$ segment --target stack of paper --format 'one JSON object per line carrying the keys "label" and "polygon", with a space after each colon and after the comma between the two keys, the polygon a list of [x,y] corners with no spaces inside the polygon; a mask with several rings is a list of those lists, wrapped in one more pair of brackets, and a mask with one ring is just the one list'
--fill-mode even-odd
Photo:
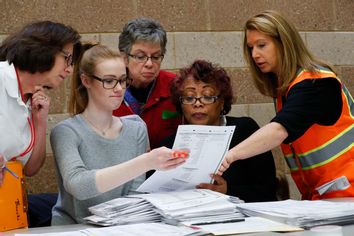
{"label": "stack of paper", "polygon": [[339,202],[319,200],[313,201],[284,200],[286,201],[254,203],[248,203],[238,204],[237,207],[241,212],[249,216],[258,216],[266,218],[287,224],[306,228],[319,225],[332,224],[345,224],[354,223],[354,202]]}
{"label": "stack of paper", "polygon": [[234,197],[230,197],[220,193],[205,189],[184,190],[186,191],[132,195],[122,198],[118,198],[89,208],[90,212],[94,215],[84,218],[90,223],[106,226],[145,222],[143,223],[164,221],[171,224],[176,224],[183,222],[186,224],[194,224],[210,222],[217,222],[242,218],[245,216],[236,210],[236,204],[242,201]]}
{"label": "stack of paper", "polygon": [[103,226],[120,225],[135,223],[157,222],[161,221],[161,215],[157,213],[153,210],[153,206],[148,202],[141,198],[127,197],[123,198],[119,198],[115,199],[109,201],[89,208],[89,210],[93,215],[85,218],[89,224],[90,223],[95,224]]}
{"label": "stack of paper", "polygon": [[163,220],[170,223],[174,221],[183,222],[186,224],[194,224],[210,222],[231,220],[240,218],[244,218],[244,215],[239,212],[236,207],[236,204],[243,202],[240,199],[206,189],[194,189],[190,190],[176,192],[147,194],[141,196],[156,207],[156,212],[160,213],[163,217]]}

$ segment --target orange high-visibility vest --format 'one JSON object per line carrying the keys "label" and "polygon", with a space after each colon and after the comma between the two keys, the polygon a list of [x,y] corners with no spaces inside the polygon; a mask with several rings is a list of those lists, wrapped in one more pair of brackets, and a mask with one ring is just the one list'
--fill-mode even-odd
{"label": "orange high-visibility vest", "polygon": [[[342,114],[335,124],[330,126],[326,126],[315,124],[310,127],[303,135],[293,142],[289,144],[282,144],[281,147],[284,154],[292,176],[301,194],[303,199],[318,199],[344,197],[354,197],[354,105],[353,98],[347,89],[333,72],[327,69],[322,68],[316,73],[304,70],[300,71],[287,90],[286,96],[292,86],[304,80],[309,79],[336,78],[341,85],[342,107]],[[345,189],[341,188],[337,189],[335,185],[331,186],[329,191],[322,193],[315,189],[341,177],[348,180]],[[278,95],[277,102],[277,110],[280,111],[282,107],[282,97]]]}

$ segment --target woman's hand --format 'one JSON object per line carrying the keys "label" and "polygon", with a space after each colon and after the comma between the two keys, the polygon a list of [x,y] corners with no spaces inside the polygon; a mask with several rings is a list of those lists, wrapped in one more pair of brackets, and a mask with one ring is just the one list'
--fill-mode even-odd
{"label": "woman's hand", "polygon": [[230,166],[230,164],[234,161],[232,155],[229,150],[229,152],[226,155],[224,159],[217,172],[217,175],[221,176]]}
{"label": "woman's hand", "polygon": [[149,153],[147,153],[149,160],[150,169],[162,170],[166,170],[173,169],[184,163],[186,159],[187,158],[175,157],[174,153],[176,152],[166,147],[162,147],[151,150]]}
{"label": "woman's hand", "polygon": [[32,94],[32,112],[34,119],[36,123],[46,123],[49,111],[50,99],[50,97],[44,93],[44,91],[41,87],[41,89],[36,90],[36,92]]}
{"label": "woman's hand", "polygon": [[211,174],[211,178],[214,179],[214,184],[202,183],[196,186],[199,189],[208,189],[225,194],[227,193],[227,183],[224,178],[220,176],[215,174]]}

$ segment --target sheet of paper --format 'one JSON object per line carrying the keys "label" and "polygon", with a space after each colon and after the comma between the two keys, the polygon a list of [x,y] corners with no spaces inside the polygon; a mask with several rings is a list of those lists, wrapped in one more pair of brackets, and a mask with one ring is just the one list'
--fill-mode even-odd
{"label": "sheet of paper", "polygon": [[310,201],[306,200],[301,201],[289,199],[289,200],[270,202],[244,203],[238,204],[237,208],[243,213],[250,216],[258,216],[284,223],[301,227],[309,227],[326,224],[340,224],[346,222],[353,222],[354,218],[354,202],[337,202],[322,200],[314,200]]}
{"label": "sheet of paper", "polygon": [[233,223],[212,224],[208,225],[202,225],[198,227],[205,231],[212,233],[214,235],[223,235],[234,234],[249,233],[262,232],[277,231],[281,232],[294,231],[301,231],[304,229],[297,227],[288,225],[273,221],[264,218],[256,217],[247,217],[244,221]]}
{"label": "sheet of paper", "polygon": [[202,231],[201,230],[189,228],[190,227],[180,227],[169,225],[162,223],[143,223],[139,224],[125,225],[116,226],[101,228],[94,228],[86,229],[87,235],[98,236],[114,236],[118,235],[141,236],[147,236],[152,235],[150,236],[163,235],[177,236],[198,235],[203,235],[197,233]]}
{"label": "sheet of paper", "polygon": [[208,205],[215,202],[219,200],[223,200],[228,206],[230,202],[226,200],[230,197],[224,194],[207,189],[197,189],[193,190],[189,190],[163,193],[143,194],[139,196],[148,201],[158,209],[165,212],[168,211],[178,211],[193,208],[193,209],[199,206],[203,206]]}
{"label": "sheet of paper", "polygon": [[231,139],[235,130],[235,126],[215,126],[193,125],[179,125],[173,148],[174,149],[186,149],[190,150],[186,163],[172,170],[166,171],[157,171],[140,186],[137,191],[154,193],[152,192],[159,192],[176,191],[190,189],[194,189],[197,184],[204,183],[211,183],[212,181],[210,174],[215,173],[221,164],[224,157],[228,151]]}
{"label": "sheet of paper", "polygon": [[150,236],[163,235],[178,236],[201,235],[207,235],[199,229],[194,229],[189,227],[181,226],[175,226],[169,225],[162,223],[139,223],[141,224],[136,224],[115,226],[99,228],[88,228],[74,231],[66,232],[43,233],[35,234],[15,234],[15,236],[81,236],[114,236],[118,235],[123,236]]}

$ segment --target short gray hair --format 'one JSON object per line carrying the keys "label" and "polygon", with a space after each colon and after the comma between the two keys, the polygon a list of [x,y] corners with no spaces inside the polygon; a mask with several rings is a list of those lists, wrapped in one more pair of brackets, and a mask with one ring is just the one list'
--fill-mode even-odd
{"label": "short gray hair", "polygon": [[166,49],[167,39],[166,32],[163,28],[161,24],[157,21],[153,19],[144,17],[140,17],[129,21],[123,28],[123,30],[119,37],[119,43],[118,45],[119,49],[122,53],[129,54],[131,51],[133,44],[139,41],[157,43],[161,45],[162,54],[166,54]]}

